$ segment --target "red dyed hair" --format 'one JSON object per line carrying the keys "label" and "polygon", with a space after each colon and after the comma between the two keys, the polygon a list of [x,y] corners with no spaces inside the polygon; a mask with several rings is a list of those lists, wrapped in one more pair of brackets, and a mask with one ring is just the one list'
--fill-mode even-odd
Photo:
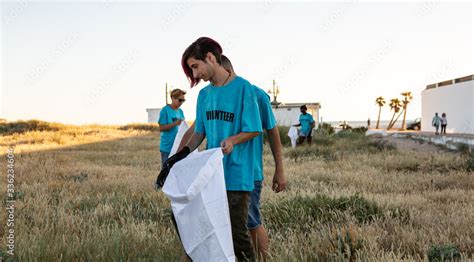
{"label": "red dyed hair", "polygon": [[191,88],[195,86],[199,83],[200,79],[193,77],[192,69],[188,66],[187,61],[189,58],[193,58],[199,60],[205,61],[205,58],[208,52],[210,52],[215,56],[218,63],[221,64],[222,48],[219,43],[212,39],[208,37],[200,37],[187,48],[183,53],[181,63],[183,70],[191,85]]}

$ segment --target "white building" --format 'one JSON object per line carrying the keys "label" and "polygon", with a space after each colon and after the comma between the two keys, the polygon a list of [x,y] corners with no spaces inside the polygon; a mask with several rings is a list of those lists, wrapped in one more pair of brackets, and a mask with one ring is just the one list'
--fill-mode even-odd
{"label": "white building", "polygon": [[301,113],[300,110],[300,106],[306,105],[308,109],[307,112],[312,115],[316,123],[316,128],[319,123],[319,110],[321,107],[319,103],[281,103],[279,104],[272,102],[272,109],[277,122],[277,125],[282,126],[289,126],[294,125],[299,123],[299,117]]}
{"label": "white building", "polygon": [[148,114],[148,123],[157,123],[158,121],[161,110],[161,108],[147,108],[146,110]]}
{"label": "white building", "polygon": [[474,134],[474,75],[471,75],[455,79],[441,82],[429,85],[422,92],[422,115],[421,130],[431,132],[435,130],[432,124],[432,119],[436,112],[441,117],[442,113],[446,113],[447,121],[447,133],[465,133]]}

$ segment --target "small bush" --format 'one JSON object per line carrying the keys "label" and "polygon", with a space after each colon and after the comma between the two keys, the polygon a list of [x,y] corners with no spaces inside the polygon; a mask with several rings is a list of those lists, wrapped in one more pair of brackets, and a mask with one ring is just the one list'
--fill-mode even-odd
{"label": "small bush", "polygon": [[377,151],[386,151],[397,150],[396,145],[385,140],[373,140],[368,143],[369,148],[374,149]]}
{"label": "small bush", "polygon": [[382,216],[382,210],[374,203],[357,194],[350,197],[331,198],[323,195],[317,195],[314,197],[296,197],[292,199],[285,200],[277,204],[270,204],[262,207],[264,215],[268,222],[270,227],[280,228],[285,227],[300,229],[305,229],[305,227],[311,227],[313,222],[320,223],[336,223],[346,221],[344,213],[348,213],[360,223],[367,223],[372,221],[376,218]]}
{"label": "small bush", "polygon": [[312,138],[312,143],[313,143],[318,146],[330,146],[334,144],[335,144],[334,138],[333,140],[332,137],[327,135],[317,134]]}
{"label": "small bush", "polygon": [[319,132],[323,132],[329,135],[331,135],[335,133],[335,131],[331,124],[327,123],[323,123],[325,122],[318,124],[318,130]]}
{"label": "small bush", "polygon": [[471,153],[469,157],[467,158],[466,162],[467,170],[470,171],[474,171],[474,153]]}
{"label": "small bush", "polygon": [[386,167],[386,171],[388,172],[395,171],[404,173],[416,172],[421,170],[422,169],[421,165],[418,161],[417,159],[409,158],[408,158],[401,161],[395,161],[387,162]]}
{"label": "small bush", "polygon": [[[292,149],[290,149],[287,155],[296,162],[299,160],[307,158],[316,157],[320,157],[324,159],[324,160],[333,161],[338,160],[339,158],[340,153],[336,150],[335,151],[332,147],[324,146],[299,146],[299,147]],[[326,142],[329,143],[331,142]]]}
{"label": "small bush", "polygon": [[282,145],[287,146],[291,146],[291,142],[289,136],[288,138],[288,134],[290,127],[284,126],[278,126],[279,134],[280,134],[280,138]]}
{"label": "small bush", "polygon": [[[279,133],[282,146],[291,146],[291,142],[289,137],[288,136],[289,128],[291,127],[285,126],[277,126]],[[264,143],[266,143],[270,140],[268,140],[268,136],[266,131],[263,132],[264,139]]]}
{"label": "small bush", "polygon": [[465,155],[469,155],[471,150],[469,145],[464,143],[456,143],[456,148],[461,154]]}
{"label": "small bush", "polygon": [[433,246],[429,249],[428,254],[428,259],[430,262],[439,261],[452,261],[460,259],[460,253],[458,249],[455,245],[446,245],[442,246]]}
{"label": "small bush", "polygon": [[57,124],[52,124],[47,122],[35,120],[30,120],[28,121],[5,122],[0,122],[0,134],[3,135],[10,135],[15,133],[19,133],[19,134],[32,131],[57,131],[60,129],[61,125]]}
{"label": "small bush", "polygon": [[334,137],[338,138],[351,139],[360,139],[364,137],[365,135],[365,134],[358,132],[354,132],[351,130],[342,130],[334,135]]}
{"label": "small bush", "polygon": [[352,132],[357,133],[364,134],[364,136],[367,131],[367,127],[356,127],[358,128],[354,128],[353,127]]}
{"label": "small bush", "polygon": [[133,130],[148,131],[152,131],[156,132],[159,131],[159,126],[157,123],[153,123],[143,124],[137,123],[135,124],[128,124],[124,126],[119,127],[119,130],[125,130],[123,131],[129,130]]}

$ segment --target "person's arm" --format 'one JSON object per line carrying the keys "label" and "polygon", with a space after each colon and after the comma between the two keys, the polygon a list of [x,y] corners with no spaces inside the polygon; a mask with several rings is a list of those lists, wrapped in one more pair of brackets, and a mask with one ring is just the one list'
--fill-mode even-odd
{"label": "person's arm", "polygon": [[242,132],[234,136],[229,137],[220,143],[224,154],[229,154],[232,152],[234,145],[237,145],[248,141],[253,138],[258,136],[261,132]]}
{"label": "person's arm", "polygon": [[182,121],[183,120],[179,119],[178,120],[170,124],[162,125],[160,123],[159,128],[159,130],[162,131],[167,131],[171,129],[176,126],[180,125]]}
{"label": "person's arm", "polygon": [[297,127],[301,126],[301,124],[301,123],[294,125],[292,126]]}
{"label": "person's arm", "polygon": [[201,144],[205,137],[205,134],[201,134],[199,133],[193,132],[190,139],[189,140],[186,144],[185,146],[189,148],[190,150],[190,152],[192,152],[197,148],[198,148],[200,144]]}
{"label": "person's arm", "polygon": [[277,193],[285,190],[287,182],[284,175],[282,159],[282,148],[279,131],[277,127],[275,127],[267,131],[271,149],[275,164],[275,171],[272,182],[272,190]]}
{"label": "person's arm", "polygon": [[186,145],[194,133],[195,124],[194,122],[185,133],[182,138],[178,148],[177,150],[179,151],[180,150]]}

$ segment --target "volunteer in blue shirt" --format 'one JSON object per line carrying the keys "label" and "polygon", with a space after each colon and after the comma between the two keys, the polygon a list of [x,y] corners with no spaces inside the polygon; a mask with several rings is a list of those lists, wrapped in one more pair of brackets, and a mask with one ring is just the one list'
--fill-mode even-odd
{"label": "volunteer in blue shirt", "polygon": [[301,126],[298,139],[297,144],[301,145],[304,141],[306,139],[309,145],[311,144],[312,140],[312,130],[315,126],[315,122],[311,114],[307,113],[307,109],[306,105],[302,105],[300,108],[301,114],[299,118],[299,124],[293,126]]}
{"label": "volunteer in blue shirt", "polygon": [[158,122],[159,123],[160,137],[160,145],[161,159],[162,165],[168,158],[170,153],[176,136],[178,131],[178,127],[185,118],[183,112],[180,108],[185,101],[185,96],[186,92],[182,90],[178,89],[172,90],[170,95],[172,100],[171,104],[167,105],[161,110]]}
{"label": "volunteer in blue shirt", "polygon": [[[254,189],[250,195],[250,202],[249,206],[247,227],[251,236],[252,243],[262,261],[266,261],[268,250],[269,241],[268,236],[262,222],[260,208],[260,202],[263,178],[263,134],[262,134],[251,140],[254,143],[259,156],[254,171]],[[272,182],[272,188],[276,193],[284,191],[287,183],[283,171],[281,142],[279,133],[270,103],[270,98],[266,92],[260,88],[253,86],[257,97],[257,101],[262,124],[262,128],[266,130],[275,164],[275,171]],[[229,59],[225,55],[221,55],[221,65],[235,77],[235,72]],[[184,135],[179,148],[182,149],[194,132],[195,123],[193,124]]]}
{"label": "volunteer in blue shirt", "polygon": [[167,161],[157,180],[157,185],[162,185],[164,180],[159,177],[165,177],[174,164],[184,158],[199,146],[206,137],[207,141],[207,148],[221,148],[225,156],[223,162],[233,241],[235,255],[239,261],[255,261],[255,255],[246,226],[247,224],[249,196],[254,187],[254,172],[257,156],[255,144],[250,141],[261,133],[262,129],[257,100],[253,86],[242,77],[234,76],[221,65],[222,48],[216,41],[207,37],[201,37],[190,45],[183,54],[181,62],[184,72],[191,83],[191,87],[195,86],[202,80],[211,82],[199,92],[196,112],[195,131],[187,145]]}

